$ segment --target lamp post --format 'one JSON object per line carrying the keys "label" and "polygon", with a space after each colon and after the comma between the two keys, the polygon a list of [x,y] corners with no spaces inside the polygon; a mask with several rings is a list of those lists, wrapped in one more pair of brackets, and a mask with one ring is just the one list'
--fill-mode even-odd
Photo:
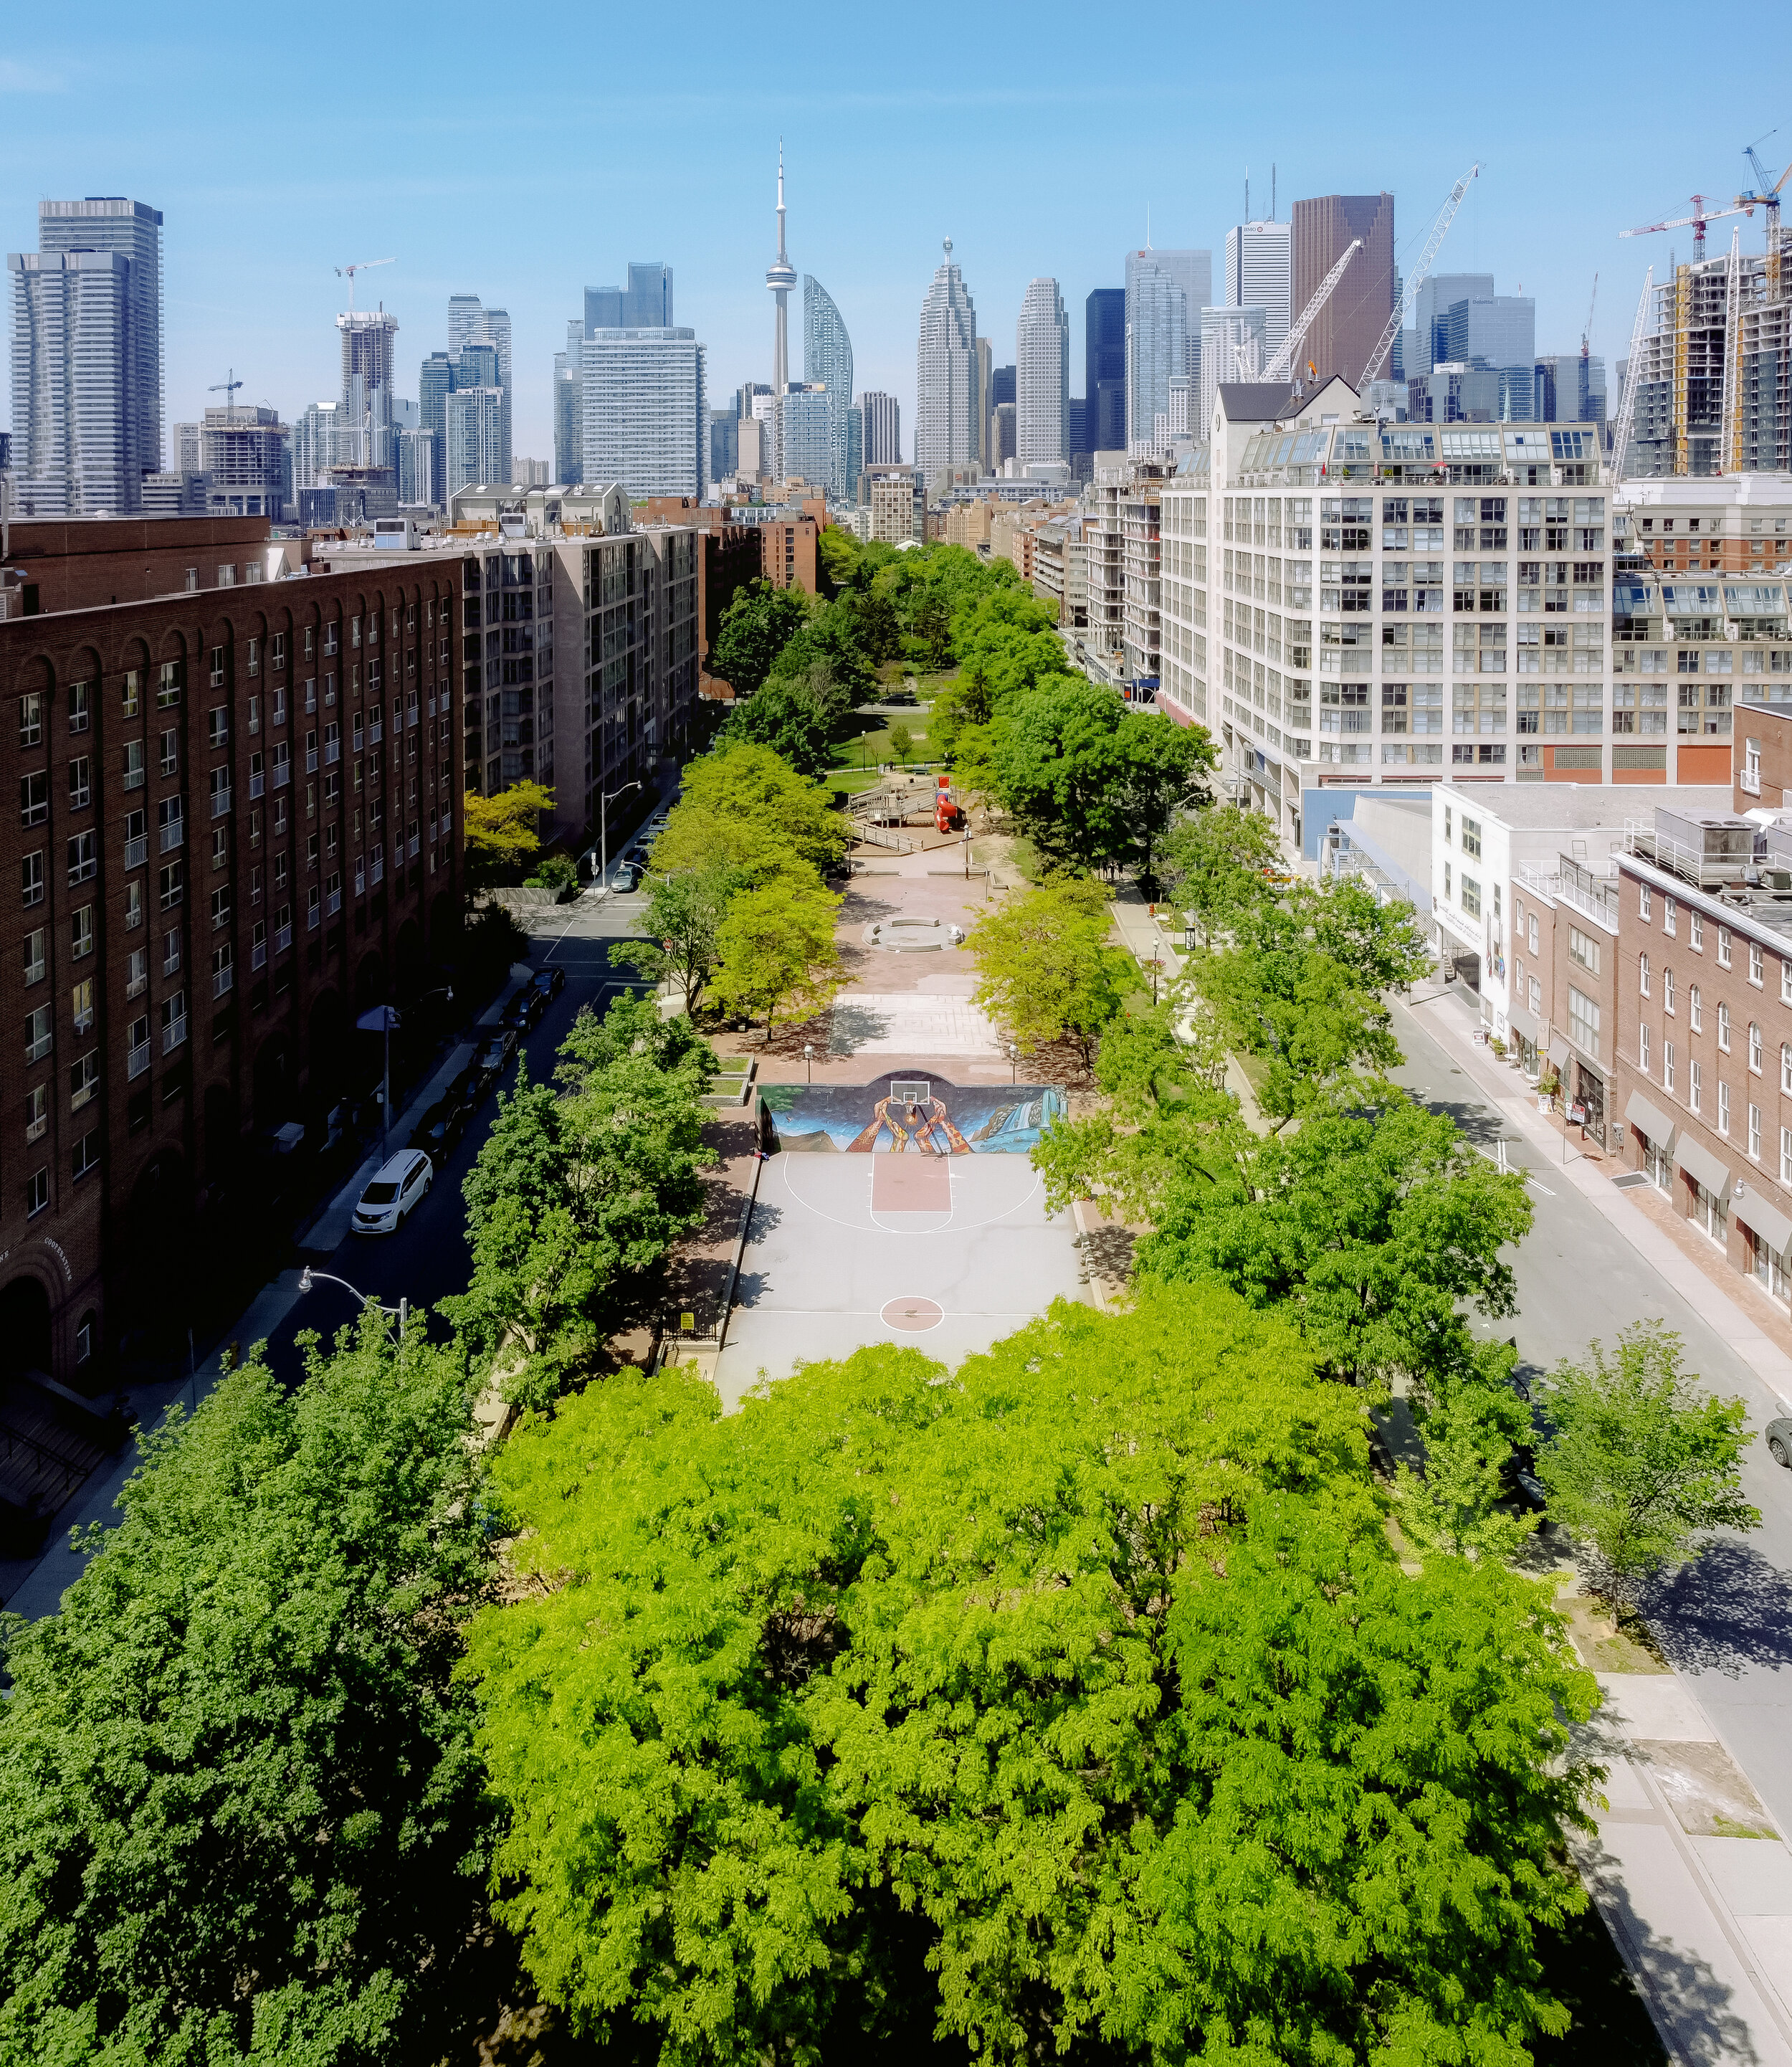
{"label": "lamp post", "polygon": [[805,1044],[804,1052],[809,1082],[813,1084],[813,1062],[814,1054],[813,1044]]}
{"label": "lamp post", "polygon": [[610,802],[631,790],[641,787],[641,781],[638,778],[611,792],[602,793],[600,805],[600,883],[607,892],[607,806]]}
{"label": "lamp post", "polygon": [[1012,1041],[1004,1043],[1011,1063],[1011,1086],[1017,1082],[1018,1047]]}
{"label": "lamp post", "polygon": [[[389,1154],[391,1094],[390,1062],[390,1032],[402,1025],[402,1017],[395,1007],[383,1005],[361,1015],[356,1023],[359,1030],[380,1032],[383,1043],[383,1079],[381,1094],[382,1126],[382,1162]],[[452,986],[443,986],[423,994],[412,1003],[420,1004],[436,994],[444,995],[452,1005]]]}
{"label": "lamp post", "polygon": [[402,1295],[396,1307],[384,1306],[375,1297],[362,1293],[347,1281],[333,1274],[315,1271],[307,1265],[301,1273],[298,1288],[301,1294],[309,1294],[317,1282],[326,1281],[339,1284],[361,1302],[364,1308],[372,1307],[383,1314],[397,1318],[399,1334],[401,1340],[407,1318],[407,1300]]}

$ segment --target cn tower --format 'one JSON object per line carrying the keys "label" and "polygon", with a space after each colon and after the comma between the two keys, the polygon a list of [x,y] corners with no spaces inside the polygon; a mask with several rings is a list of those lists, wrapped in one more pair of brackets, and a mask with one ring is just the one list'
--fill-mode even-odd
{"label": "cn tower", "polygon": [[766,286],[774,296],[776,306],[773,368],[773,473],[780,481],[785,477],[784,398],[788,387],[788,298],[797,278],[785,250],[785,214],[782,143],[780,138],[776,210],[778,229],[776,258],[766,274]]}

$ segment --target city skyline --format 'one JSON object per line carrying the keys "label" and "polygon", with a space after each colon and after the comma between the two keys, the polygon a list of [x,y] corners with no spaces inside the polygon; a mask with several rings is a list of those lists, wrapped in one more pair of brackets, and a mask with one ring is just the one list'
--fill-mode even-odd
{"label": "city skyline", "polygon": [[[1397,198],[1396,259],[1407,270],[1452,181],[1478,153],[1490,156],[1439,259],[1449,270],[1486,271],[1536,298],[1539,351],[1576,350],[1595,270],[1602,278],[1591,344],[1611,366],[1624,354],[1644,268],[1691,255],[1686,232],[1619,244],[1618,230],[1681,213],[1692,191],[1729,194],[1748,179],[1740,144],[1774,125],[1782,66],[1768,56],[1729,122],[1674,128],[1641,169],[1616,152],[1585,152],[1586,176],[1565,185],[1543,103],[1521,101],[1448,142],[1429,124],[1374,136],[1301,118],[1303,81],[1335,104],[1355,86],[1399,95],[1426,77],[1417,57],[1357,50],[1316,10],[1216,32],[1160,7],[1137,22],[1173,93],[1166,114],[1138,124],[1133,67],[1097,56],[1068,85],[1040,41],[1012,52],[999,88],[874,88],[854,47],[742,55],[726,89],[687,88],[678,61],[688,31],[645,21],[517,29],[491,94],[460,112],[439,15],[402,6],[384,20],[415,72],[416,90],[382,119],[379,177],[369,175],[365,110],[306,108],[303,173],[271,167],[262,134],[268,68],[290,63],[284,27],[232,15],[228,38],[203,11],[155,22],[103,4],[84,16],[79,46],[48,18],[16,19],[0,78],[0,246],[34,248],[37,197],[128,193],[164,213],[165,424],[199,418],[209,387],[236,369],[244,401],[269,402],[288,420],[337,385],[330,323],[347,303],[333,266],[395,254],[360,296],[397,314],[414,363],[440,343],[447,297],[469,290],[512,313],[515,359],[513,445],[525,453],[552,451],[552,359],[585,283],[614,276],[616,252],[662,256],[679,274],[680,318],[709,348],[716,396],[770,372],[764,283],[767,177],[782,132],[805,268],[826,283],[853,337],[859,383],[896,396],[913,424],[914,313],[948,232],[988,335],[1011,335],[1030,278],[1055,277],[1073,311],[1093,288],[1121,285],[1125,250],[1155,243],[1222,254],[1226,228],[1263,210],[1273,163],[1279,219],[1297,197],[1389,189]],[[1102,181],[1030,193],[997,173],[1017,118],[1056,130],[1096,120],[1112,127]],[[840,175],[878,121],[909,124],[904,177],[886,184]],[[526,150],[527,137],[562,124],[602,126],[607,148],[588,163]],[[1608,55],[1608,108],[1648,83],[1645,36],[1623,39]],[[1214,71],[1284,76],[1278,99],[1214,91]],[[1085,395],[1081,323],[1072,321],[1069,392]],[[209,149],[196,160],[187,141],[202,114]],[[727,141],[695,151],[667,143],[713,134]],[[580,83],[610,75],[631,82],[612,94]],[[1759,216],[1742,225],[1744,251],[1759,247]]]}

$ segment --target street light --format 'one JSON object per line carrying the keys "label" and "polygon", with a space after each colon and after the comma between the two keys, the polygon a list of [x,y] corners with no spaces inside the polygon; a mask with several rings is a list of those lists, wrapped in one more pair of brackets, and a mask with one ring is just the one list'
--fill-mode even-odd
{"label": "street light", "polygon": [[638,778],[611,792],[602,793],[599,813],[601,852],[599,883],[607,891],[607,804],[616,798],[642,786],[641,781]]}
{"label": "street light", "polygon": [[407,1300],[402,1296],[396,1307],[386,1307],[375,1297],[362,1293],[347,1281],[331,1273],[316,1272],[308,1265],[301,1271],[298,1289],[302,1295],[309,1293],[317,1282],[327,1281],[340,1285],[363,1303],[363,1308],[371,1308],[397,1319],[400,1339],[403,1335],[407,1318]]}
{"label": "street light", "polygon": [[[402,1017],[395,1007],[383,1005],[359,1016],[356,1023],[358,1030],[380,1032],[383,1038],[383,1085],[381,1093],[382,1125],[382,1161],[387,1159],[389,1147],[391,1095],[390,1091],[390,1032],[402,1025]],[[420,1005],[436,994],[443,994],[452,1004],[452,986],[444,986],[424,993],[412,1003]]]}
{"label": "street light", "polygon": [[1011,1041],[1004,1044],[1011,1062],[1011,1085],[1017,1083],[1018,1046]]}
{"label": "street light", "polygon": [[813,1044],[805,1044],[804,1055],[808,1070],[808,1081],[813,1084],[813,1062],[815,1050]]}

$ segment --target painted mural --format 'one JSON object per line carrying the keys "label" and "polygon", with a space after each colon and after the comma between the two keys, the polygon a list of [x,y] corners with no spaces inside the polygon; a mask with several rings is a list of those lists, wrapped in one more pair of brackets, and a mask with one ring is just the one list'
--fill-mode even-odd
{"label": "painted mural", "polygon": [[1029,1152],[1050,1125],[1068,1111],[1063,1092],[1048,1086],[955,1086],[942,1079],[904,1074],[884,1077],[865,1086],[764,1084],[759,1087],[761,1112],[768,1125],[768,1147],[793,1153],[918,1153],[939,1155]]}

